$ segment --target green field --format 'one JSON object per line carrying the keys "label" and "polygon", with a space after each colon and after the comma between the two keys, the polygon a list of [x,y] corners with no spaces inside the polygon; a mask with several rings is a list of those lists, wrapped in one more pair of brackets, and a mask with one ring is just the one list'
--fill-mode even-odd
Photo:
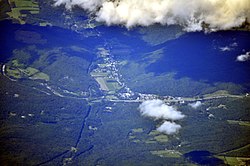
{"label": "green field", "polygon": [[110,80],[106,80],[106,83],[110,91],[115,91],[121,89],[121,86],[117,83],[119,82],[115,82],[111,81],[110,83]]}
{"label": "green field", "polygon": [[154,155],[156,155],[161,157],[174,158],[180,158],[182,154],[180,152],[172,150],[161,150],[157,151],[149,151]]}
{"label": "green field", "polygon": [[116,80],[108,78],[108,73],[104,72],[91,72],[90,75],[95,78],[95,79],[98,83],[100,86],[101,90],[112,92],[114,93],[116,91],[122,88],[118,83]]}
{"label": "green field", "polygon": [[164,143],[168,142],[168,136],[163,134],[156,136],[153,138],[158,142]]}
{"label": "green field", "polygon": [[238,166],[243,165],[241,166],[245,165],[249,165],[246,163],[249,163],[250,159],[250,158],[240,157],[232,157],[224,156],[216,155],[218,156],[214,156],[224,161],[226,165],[227,164],[231,166]]}
{"label": "green field", "polygon": [[248,121],[240,121],[232,120],[228,120],[226,121],[230,124],[235,124],[243,126],[247,126],[250,127],[250,122]]}
{"label": "green field", "polygon": [[38,80],[42,80],[49,81],[50,79],[49,75],[42,72],[35,68],[31,67],[26,67],[22,64],[18,62],[19,61],[15,59],[7,63],[6,71],[6,75],[14,79],[29,78],[29,79]]}
{"label": "green field", "polygon": [[109,91],[110,90],[107,84],[106,83],[105,78],[101,77],[97,77],[95,78],[98,83],[99,84],[101,89],[105,91]]}
{"label": "green field", "polygon": [[32,0],[9,0],[9,4],[11,8],[11,11],[7,13],[9,16],[9,17],[14,19],[18,21],[19,21],[20,24],[25,24],[25,19],[26,15],[23,15],[22,12],[29,12],[31,14],[39,14],[39,7],[38,3]]}
{"label": "green field", "polygon": [[136,128],[131,130],[133,131],[131,132],[139,133],[143,132],[143,129],[141,128]]}

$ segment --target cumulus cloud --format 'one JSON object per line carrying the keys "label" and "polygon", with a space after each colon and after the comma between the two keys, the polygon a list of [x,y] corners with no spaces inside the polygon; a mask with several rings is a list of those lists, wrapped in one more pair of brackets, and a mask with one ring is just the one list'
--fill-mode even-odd
{"label": "cumulus cloud", "polygon": [[55,2],[55,6],[65,5],[66,8],[70,10],[74,7],[77,6],[78,6],[90,12],[95,11],[106,1],[104,0],[54,0]]}
{"label": "cumulus cloud", "polygon": [[184,116],[181,112],[177,111],[174,107],[166,105],[163,101],[159,100],[147,100],[149,101],[144,101],[139,107],[139,109],[142,115],[148,117],[150,117],[156,119],[177,120],[184,118]]}
{"label": "cumulus cloud", "polygon": [[195,109],[196,109],[202,105],[203,104],[199,101],[196,102],[188,104],[190,106]]}
{"label": "cumulus cloud", "polygon": [[173,122],[165,121],[161,126],[157,128],[157,132],[158,131],[169,135],[177,133],[181,128],[181,127],[180,125]]}
{"label": "cumulus cloud", "polygon": [[237,56],[236,62],[237,61],[238,61],[242,62],[250,60],[250,52],[245,52],[247,53]]}
{"label": "cumulus cloud", "polygon": [[159,100],[147,100],[149,101],[145,101],[139,106],[140,114],[141,112],[142,116],[149,117],[156,119],[161,119],[165,120],[165,121],[161,126],[157,128],[158,131],[167,134],[173,134],[177,132],[178,132],[181,127],[178,123],[177,125],[175,122],[166,121],[168,120],[174,121],[175,120],[179,120],[185,117],[181,112],[176,110],[177,109],[172,106],[169,106],[164,103],[163,101]]}
{"label": "cumulus cloud", "polygon": [[111,25],[115,24],[124,25],[128,28],[139,25],[146,26],[158,23],[164,25],[178,24],[183,26],[186,31],[201,31],[203,23],[209,24],[209,27],[214,30],[228,29],[242,25],[246,20],[250,18],[250,0],[54,0],[56,6],[63,5],[68,9],[72,9],[73,6],[78,6],[89,12],[95,13],[97,21],[105,22],[107,25]]}

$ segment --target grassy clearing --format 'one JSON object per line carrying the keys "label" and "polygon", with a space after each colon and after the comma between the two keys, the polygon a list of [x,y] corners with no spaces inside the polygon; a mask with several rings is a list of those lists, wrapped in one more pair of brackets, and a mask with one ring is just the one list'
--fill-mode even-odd
{"label": "grassy clearing", "polygon": [[137,129],[132,129],[132,132],[139,133],[143,132],[143,129],[141,128],[135,128]]}
{"label": "grassy clearing", "polygon": [[109,87],[108,87],[104,78],[102,77],[97,77],[95,78],[98,83],[99,84],[101,89],[105,91],[109,91]]}
{"label": "grassy clearing", "polygon": [[250,127],[250,122],[248,121],[240,121],[232,120],[228,120],[226,121],[230,124],[234,124],[242,126],[246,126]]}
{"label": "grassy clearing", "polygon": [[156,130],[152,130],[149,134],[151,136],[159,135],[160,133],[160,132]]}
{"label": "grassy clearing", "polygon": [[181,157],[182,154],[180,152],[172,150],[161,150],[157,151],[151,151],[150,150],[151,154],[156,155],[160,157],[174,158],[178,158]]}
{"label": "grassy clearing", "polygon": [[116,82],[106,82],[107,86],[108,86],[109,90],[114,91],[121,89],[121,86]]}
{"label": "grassy clearing", "polygon": [[36,74],[29,78],[34,79],[36,80],[37,79],[48,81],[50,80],[50,78],[47,74],[40,72]]}
{"label": "grassy clearing", "polygon": [[9,66],[7,66],[6,69],[6,75],[7,75],[12,78],[18,79],[22,78],[21,72],[18,70]]}
{"label": "grassy clearing", "polygon": [[23,15],[22,13],[23,11],[27,12],[31,14],[39,14],[39,7],[38,3],[32,0],[9,0],[9,3],[11,7],[11,11],[6,13],[8,14],[10,18],[12,18],[16,20],[21,24],[25,24],[25,20],[27,15]]}
{"label": "grassy clearing", "polygon": [[136,139],[137,140],[133,140],[132,142],[137,143],[142,142],[140,140]]}
{"label": "grassy clearing", "polygon": [[17,8],[26,7],[35,8],[39,8],[39,7],[38,3],[31,0],[13,0],[13,1],[15,4]]}
{"label": "grassy clearing", "polygon": [[204,98],[209,97],[214,97],[222,95],[229,95],[229,92],[225,90],[219,90],[215,92],[210,94],[206,94],[202,97],[206,97]]}
{"label": "grassy clearing", "polygon": [[227,164],[231,166],[242,165],[246,165],[248,160],[249,163],[250,159],[250,158],[238,157],[231,157],[216,155],[218,156],[214,156],[222,160]]}
{"label": "grassy clearing", "polygon": [[107,79],[108,73],[102,72],[92,72],[90,73],[92,77],[94,77],[96,81],[97,81],[100,86],[102,90],[107,91],[115,92],[115,91],[120,89],[122,88],[118,83],[117,81],[116,83],[116,80],[108,78]]}
{"label": "grassy clearing", "polygon": [[49,81],[50,79],[49,75],[46,74],[42,72],[37,69],[30,67],[25,68],[25,65],[22,64],[17,61],[19,60],[12,60],[10,63],[10,65],[7,65],[6,70],[6,74],[10,77],[15,79],[28,78],[36,80],[38,79],[41,80]]}
{"label": "grassy clearing", "polygon": [[236,154],[240,154],[242,152],[249,152],[250,146],[250,144],[249,144],[247,145],[246,145],[237,149],[231,150],[232,151],[228,151],[224,153],[222,154],[224,155]]}
{"label": "grassy clearing", "polygon": [[43,22],[39,23],[39,26],[52,26],[52,24],[47,22]]}
{"label": "grassy clearing", "polygon": [[34,68],[28,67],[25,69],[20,69],[25,75],[30,76],[31,76],[39,72],[40,71]]}
{"label": "grassy clearing", "polygon": [[158,142],[164,143],[168,142],[168,136],[166,135],[162,135],[164,134],[156,136],[153,138]]}

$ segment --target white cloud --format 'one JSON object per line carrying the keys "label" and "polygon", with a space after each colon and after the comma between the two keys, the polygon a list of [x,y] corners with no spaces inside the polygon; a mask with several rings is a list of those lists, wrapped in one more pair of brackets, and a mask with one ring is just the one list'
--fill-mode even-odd
{"label": "white cloud", "polygon": [[139,25],[146,26],[158,23],[166,25],[178,24],[184,26],[184,29],[188,31],[201,31],[203,22],[209,24],[211,29],[215,30],[224,29],[229,29],[233,27],[240,26],[245,20],[250,18],[250,0],[111,0],[54,0],[56,6],[63,5],[68,9],[70,9],[75,6],[78,6],[86,10],[95,14],[98,21],[104,22],[108,25],[117,24],[124,25],[128,28]]}
{"label": "white cloud", "polygon": [[236,47],[239,45],[235,42],[233,43],[229,46]]}
{"label": "white cloud", "polygon": [[245,52],[247,53],[237,56],[236,62],[237,61],[238,61],[242,62],[250,60],[250,52]]}
{"label": "white cloud", "polygon": [[180,125],[173,122],[165,121],[161,126],[157,128],[157,132],[158,131],[169,135],[177,133],[181,128],[181,127]]}
{"label": "white cloud", "polygon": [[[140,103],[139,109],[141,113],[143,116],[150,117],[156,119],[161,119],[174,121],[172,120],[179,120],[185,117],[181,112],[176,110],[177,109],[172,106],[169,106],[164,103],[163,101],[155,99],[156,100],[152,100],[144,101],[141,105]],[[161,126],[157,128],[158,131],[167,134],[173,134],[177,132],[178,132],[181,127],[180,125],[173,122],[165,121]]]}
{"label": "white cloud", "polygon": [[199,101],[196,102],[188,104],[190,106],[195,109],[196,109],[202,105],[203,104]]}
{"label": "white cloud", "polygon": [[90,11],[94,11],[98,9],[103,4],[105,0],[54,0],[55,2],[55,6],[65,5],[66,8],[70,10],[75,6],[78,6],[86,10],[92,12]]}
{"label": "white cloud", "polygon": [[218,48],[223,52],[227,51],[231,51],[231,48],[227,46],[223,47]]}
{"label": "white cloud", "polygon": [[163,101],[159,100],[147,100],[149,101],[144,101],[139,107],[139,109],[142,115],[148,117],[150,117],[156,119],[177,120],[184,118],[184,116],[181,112],[177,111],[174,107],[166,105]]}

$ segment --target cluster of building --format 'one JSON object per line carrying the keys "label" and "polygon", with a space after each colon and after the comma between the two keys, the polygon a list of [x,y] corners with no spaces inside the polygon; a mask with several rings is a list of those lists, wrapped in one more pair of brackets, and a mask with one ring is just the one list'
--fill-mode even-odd
{"label": "cluster of building", "polygon": [[173,102],[177,102],[184,103],[184,100],[180,97],[164,96],[160,96],[153,94],[146,94],[138,93],[134,92],[129,88],[120,80],[122,80],[122,76],[119,72],[117,66],[120,63],[117,61],[115,61],[113,57],[107,49],[103,48],[98,48],[98,56],[101,60],[97,65],[98,67],[93,70],[92,73],[96,73],[93,75],[97,75],[100,77],[105,77],[118,83],[121,88],[116,90],[118,91],[115,95],[117,98],[117,100],[122,100],[137,101],[143,101],[147,100],[160,99],[170,103]]}

